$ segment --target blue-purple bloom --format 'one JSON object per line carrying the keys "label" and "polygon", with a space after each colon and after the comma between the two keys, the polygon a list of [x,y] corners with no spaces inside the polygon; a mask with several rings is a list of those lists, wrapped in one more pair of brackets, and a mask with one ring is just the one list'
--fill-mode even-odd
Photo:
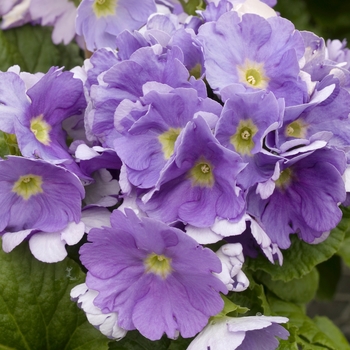
{"label": "blue-purple bloom", "polygon": [[0,215],[0,232],[13,232],[28,229],[34,229],[53,232],[65,228],[68,223],[73,221],[77,223],[80,221],[81,211],[81,201],[84,196],[84,190],[82,185],[78,178],[64,168],[48,163],[44,161],[11,156],[6,160],[0,160],[0,205],[2,209]]}
{"label": "blue-purple bloom", "polygon": [[256,218],[270,238],[272,242],[277,244],[280,248],[285,249],[291,245],[289,235],[294,233],[305,242],[311,243],[323,235],[323,233],[332,229],[339,223],[342,213],[338,205],[345,200],[345,186],[341,175],[345,172],[346,158],[344,152],[329,148],[323,148],[299,155],[281,164],[281,171],[275,183],[275,189],[271,195],[262,199],[253,186],[247,197],[248,213]]}
{"label": "blue-purple bloom", "polygon": [[225,148],[215,139],[209,126],[203,117],[199,116],[190,121],[179,137],[174,155],[162,172],[154,190],[145,195],[140,206],[148,215],[169,223],[179,220],[197,227],[207,227],[212,225],[217,217],[229,220],[238,220],[244,215],[245,203],[241,189],[236,186],[237,175],[245,166],[238,154]]}
{"label": "blue-purple bloom", "polygon": [[83,0],[78,7],[78,12],[76,22],[76,32],[84,37],[87,49],[91,51],[104,47],[116,48],[116,36],[124,30],[128,29],[131,30],[138,29],[146,23],[147,19],[152,13],[156,12],[156,6],[154,0]]}
{"label": "blue-purple bloom", "polygon": [[99,292],[93,303],[104,313],[118,313],[118,326],[126,330],[137,329],[146,337],[152,340],[160,339],[165,332],[169,338],[175,338],[179,332],[184,337],[191,337],[203,329],[209,318],[222,310],[224,304],[218,292],[227,293],[226,286],[212,273],[221,271],[221,262],[212,251],[202,247],[182,231],[150,218],[138,218],[132,210],[125,209],[126,215],[116,209],[111,216],[111,228],[92,229],[88,235],[88,242],[80,248],[81,261],[88,270],[86,281],[88,288]]}
{"label": "blue-purple bloom", "polygon": [[282,17],[273,17],[266,19],[254,14],[244,14],[241,20],[235,11],[231,11],[224,14],[215,22],[204,23],[199,30],[198,39],[203,45],[206,73],[206,77],[211,87],[219,94],[223,88],[232,84],[238,92],[243,90],[252,91],[259,89],[265,89],[274,93],[277,98],[284,97],[287,105],[303,103],[306,92],[306,86],[299,78],[299,65],[298,60],[304,55],[304,43],[299,32],[295,30],[292,23]]}
{"label": "blue-purple bloom", "polygon": [[79,169],[68,150],[66,143],[66,134],[62,127],[62,122],[71,116],[82,113],[86,106],[82,82],[74,78],[72,72],[64,72],[56,67],[52,67],[45,75],[27,90],[24,81],[16,74],[12,72],[0,73],[1,82],[0,87],[0,109],[1,115],[0,120],[1,124],[0,129],[5,132],[15,134],[21,154],[26,157],[38,158],[59,163],[64,163],[71,170],[81,176]]}
{"label": "blue-purple bloom", "polygon": [[267,133],[277,129],[282,123],[284,108],[284,103],[283,99],[277,100],[272,92],[260,91],[246,93],[234,94],[229,95],[225,93],[226,101],[220,118],[216,126],[215,135],[222,145],[240,154],[244,162],[248,163],[247,167],[238,175],[238,182],[242,187],[246,189],[258,182],[266,180],[266,170],[262,161],[263,156],[261,152],[268,154],[264,149],[264,139]]}
{"label": "blue-purple bloom", "polygon": [[176,141],[182,130],[186,125],[190,121],[198,114],[209,115],[216,121],[221,110],[221,105],[214,101],[208,98],[203,99],[198,96],[198,92],[192,88],[181,88],[173,89],[169,88],[169,92],[159,93],[153,90],[142,98],[143,105],[149,106],[145,111],[144,106],[134,107],[144,113],[131,127],[122,128],[123,119],[129,120],[130,116],[123,118],[117,126],[123,135],[114,141],[114,146],[117,153],[127,168],[128,179],[132,184],[141,188],[150,188],[156,184],[159,178],[161,171],[173,154]]}

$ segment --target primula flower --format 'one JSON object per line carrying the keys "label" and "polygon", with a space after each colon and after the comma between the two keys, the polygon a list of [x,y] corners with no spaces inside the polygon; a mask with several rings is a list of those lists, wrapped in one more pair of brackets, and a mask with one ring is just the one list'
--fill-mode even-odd
{"label": "primula flower", "polygon": [[84,190],[82,184],[76,176],[63,168],[51,164],[44,161],[11,156],[6,160],[0,161],[0,180],[1,188],[0,205],[2,209],[0,213],[0,231],[12,232],[31,228],[46,231],[55,231],[63,229],[71,221],[79,223],[81,214],[81,201],[84,196]]}
{"label": "primula flower", "polygon": [[179,220],[197,227],[207,227],[214,224],[216,217],[232,220],[238,220],[244,215],[245,203],[241,189],[236,186],[237,175],[245,166],[238,154],[223,147],[214,137],[208,124],[202,117],[198,116],[188,123],[178,139],[174,155],[163,170],[154,190],[144,195],[140,208],[145,211],[148,215],[169,223]]}
{"label": "primula flower", "polygon": [[221,311],[224,305],[219,293],[227,293],[226,286],[212,273],[221,271],[221,262],[211,250],[202,247],[182,231],[150,218],[138,218],[132,210],[125,209],[126,215],[116,209],[111,216],[111,228],[93,229],[88,233],[88,242],[80,248],[81,261],[88,270],[86,281],[88,288],[98,292],[93,304],[105,314],[118,313],[117,325],[126,330],[138,329],[142,335],[152,340],[160,339],[165,332],[169,338],[175,338],[179,332],[184,337],[191,337],[203,329],[210,317]]}
{"label": "primula flower", "polygon": [[346,158],[344,152],[334,149],[322,148],[317,150],[298,155],[281,165],[281,169],[274,183],[274,190],[270,196],[264,194],[262,199],[253,186],[247,197],[248,206],[247,210],[261,225],[273,243],[277,243],[280,248],[285,249],[291,245],[289,235],[295,233],[305,242],[311,243],[323,235],[323,233],[332,229],[338,224],[343,214],[337,205],[344,201],[346,195],[344,182],[341,175],[345,172]]}
{"label": "primula flower", "polygon": [[250,317],[239,317],[235,318],[229,317],[213,318],[200,334],[192,341],[187,350],[251,350],[255,349],[268,350],[275,350],[279,345],[279,341],[275,338],[287,339],[290,333],[282,326],[278,323],[285,323],[289,320],[285,317],[269,316],[252,316]]}
{"label": "primula flower", "polygon": [[82,82],[74,78],[72,72],[64,72],[56,67],[52,67],[45,75],[27,90],[24,81],[16,74],[12,72],[0,73],[0,102],[1,121],[0,129],[5,132],[16,134],[19,148],[24,157],[38,157],[50,161],[65,163],[68,168],[80,175],[80,170],[69,153],[66,143],[66,134],[62,127],[62,121],[76,114],[81,114],[86,106]]}
{"label": "primula flower", "polygon": [[[209,98],[203,99],[198,97],[198,92],[194,89],[176,88],[178,89],[172,89],[167,93],[159,93],[155,91],[150,91],[142,100],[143,104],[149,107],[145,114],[141,117],[127,130],[122,133],[122,136],[114,141],[115,150],[127,168],[128,179],[132,184],[141,188],[150,188],[155,185],[159,178],[161,171],[174,152],[175,144],[180,133],[187,123],[193,119],[197,114],[208,114],[216,121],[217,117],[220,113],[221,109],[221,105]],[[140,106],[141,109],[145,108]]]}
{"label": "primula flower", "polygon": [[128,29],[131,30],[138,29],[146,23],[147,19],[152,13],[156,12],[156,6],[154,0],[83,0],[78,7],[76,23],[76,32],[84,37],[87,49],[93,51],[98,48],[107,47],[116,48],[116,36],[124,30]]}
{"label": "primula flower", "polygon": [[267,153],[263,148],[264,144],[263,141],[267,133],[278,128],[282,123],[284,108],[284,103],[283,99],[277,100],[272,92],[260,91],[237,94],[233,94],[226,100],[225,105],[219,120],[216,126],[215,135],[222,145],[237,152],[248,165],[238,176],[238,183],[246,189],[258,182],[266,180],[266,170],[262,161],[261,152]]}
{"label": "primula flower", "polygon": [[81,201],[84,196],[84,189],[80,181],[75,175],[63,168],[44,161],[11,156],[6,160],[0,161],[0,205],[2,209],[0,215],[0,228],[4,251],[9,252],[25,239],[29,239],[30,248],[34,256],[41,261],[52,262],[63,260],[66,255],[65,244],[71,245],[77,243],[84,234],[84,226],[81,222]]}
{"label": "primula flower", "polygon": [[222,15],[217,22],[204,23],[199,30],[198,39],[203,45],[206,73],[206,77],[211,87],[219,93],[223,88],[232,84],[239,91],[245,90],[252,91],[259,89],[265,89],[274,93],[277,98],[284,97],[287,105],[303,103],[306,91],[306,85],[298,78],[300,70],[298,60],[304,55],[304,44],[300,33],[295,30],[292,23],[282,17],[273,17],[266,19],[254,14],[243,14],[242,21],[234,10]]}

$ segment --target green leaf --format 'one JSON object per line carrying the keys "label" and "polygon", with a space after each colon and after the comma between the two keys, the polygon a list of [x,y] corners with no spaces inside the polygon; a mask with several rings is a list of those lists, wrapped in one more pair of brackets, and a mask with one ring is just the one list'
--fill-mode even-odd
{"label": "green leaf", "polygon": [[24,26],[3,31],[0,30],[0,71],[6,71],[11,65],[19,65],[21,70],[33,73],[38,72],[47,72],[51,66],[65,66],[66,69],[70,69],[75,66],[82,65],[83,59],[80,54],[80,50],[76,43],[71,43],[66,46],[61,44],[57,46],[53,44],[51,38],[52,29],[48,27],[34,26],[28,24]]}
{"label": "green leaf", "polygon": [[271,276],[267,273],[262,271],[257,272],[256,278],[281,299],[284,300],[296,303],[306,303],[312,300],[314,297],[318,288],[319,276],[317,269],[313,269],[311,272],[305,275],[299,279],[294,279],[288,282],[285,282],[280,280],[274,281]]}
{"label": "green leaf", "polygon": [[338,255],[334,255],[328,260],[316,266],[320,277],[319,282],[319,287],[317,291],[317,299],[326,300],[332,300],[336,292],[337,286],[339,281],[341,277],[342,265],[341,259]]}
{"label": "green leaf", "polygon": [[[346,220],[348,221],[344,221],[345,238],[338,252],[338,253],[343,259],[346,265],[350,267],[350,219]],[[343,220],[345,220],[345,218],[350,218],[350,207],[346,208],[342,208],[343,214]]]}
{"label": "green leaf", "polygon": [[241,308],[244,307],[248,308],[250,310],[245,314],[248,316],[255,316],[256,314],[271,315],[271,310],[266,298],[263,285],[258,284],[254,282],[252,278],[250,278],[250,284],[248,288],[244,291],[240,292],[232,292],[227,295],[227,298],[237,305],[241,305]]}
{"label": "green leaf", "polygon": [[92,326],[88,322],[85,315],[70,298],[70,290],[76,285],[84,281],[84,275],[77,264],[68,258],[61,262],[54,264],[45,264],[35,259],[30,252],[27,243],[23,243],[8,254],[0,250],[0,349],[12,348],[18,350],[71,350],[75,349],[94,350],[103,350],[108,349],[108,339]]}
{"label": "green leaf", "polygon": [[205,8],[205,4],[204,4],[203,0],[179,0],[185,12],[190,15],[196,15],[196,10],[203,9]]}
{"label": "green leaf", "polygon": [[260,256],[256,259],[246,258],[246,264],[247,268],[256,271],[261,270],[269,274],[272,280],[280,280],[287,282],[295,279],[299,279],[310,272],[315,266],[328,259],[338,251],[343,241],[350,219],[345,216],[336,228],[332,230],[328,238],[324,242],[314,245],[312,245],[298,239],[297,235],[292,235],[291,238],[292,243],[290,248],[283,251],[283,265],[281,266],[272,264],[264,257]]}
{"label": "green leaf", "polygon": [[350,346],[347,340],[344,335],[334,323],[328,318],[324,316],[316,316],[313,320],[314,322],[321,331],[331,339],[335,345],[337,350],[350,350]]}
{"label": "green leaf", "polygon": [[152,350],[156,349],[163,350],[167,350],[169,346],[171,341],[164,335],[160,340],[156,341],[152,341],[142,336],[139,332],[135,330],[136,331],[129,331],[126,336],[122,340],[109,343],[109,349],[112,350]]}
{"label": "green leaf", "polygon": [[[336,343],[321,329],[318,326],[312,319],[305,315],[304,309],[300,306],[289,302],[283,301],[269,294],[268,299],[269,304],[274,315],[289,317],[288,328],[293,330],[293,337],[290,346],[293,346],[294,341],[304,350],[326,350],[324,349],[333,350],[339,350]],[[289,345],[283,342],[284,346]]]}

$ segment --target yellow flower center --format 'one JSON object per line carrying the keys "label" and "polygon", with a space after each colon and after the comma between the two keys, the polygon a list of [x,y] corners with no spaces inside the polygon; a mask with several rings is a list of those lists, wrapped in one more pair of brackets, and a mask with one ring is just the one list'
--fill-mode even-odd
{"label": "yellow flower center", "polygon": [[189,177],[191,178],[193,187],[194,186],[208,187],[212,187],[214,183],[214,177],[213,170],[212,172],[213,167],[209,162],[202,158],[196,162],[189,172]]}
{"label": "yellow flower center", "polygon": [[158,255],[154,253],[152,253],[148,255],[144,261],[145,269],[146,273],[152,273],[158,275],[164,279],[170,274],[172,270],[171,263],[171,259],[163,255]]}
{"label": "yellow flower center", "polygon": [[25,200],[28,200],[30,197],[40,193],[43,193],[42,185],[43,181],[42,182],[42,177],[38,175],[28,174],[26,175],[20,176],[20,177],[15,183],[12,189],[12,192],[14,192]]}
{"label": "yellow flower center", "polygon": [[246,85],[246,86],[261,89],[266,89],[268,85],[269,79],[266,75],[264,68],[264,64],[248,60],[246,60],[244,64],[240,66],[237,66],[238,75],[239,77],[239,81]]}
{"label": "yellow flower center", "polygon": [[303,121],[299,119],[289,124],[285,129],[285,136],[288,137],[301,138],[305,138],[307,133],[307,127],[308,125]]}
{"label": "yellow flower center", "polygon": [[251,155],[251,152],[255,145],[253,138],[256,134],[258,130],[257,126],[253,122],[250,118],[246,120],[240,120],[236,130],[235,134],[231,136],[230,141],[233,146],[238,153],[242,155]]}
{"label": "yellow flower center", "polygon": [[275,182],[276,187],[280,189],[283,193],[286,189],[290,184],[292,182],[293,176],[292,170],[289,167],[281,172],[280,176]]}
{"label": "yellow flower center", "polygon": [[30,123],[30,129],[33,133],[38,141],[47,146],[49,145],[51,141],[50,136],[51,126],[44,120],[42,119],[44,118],[42,114],[37,117],[33,118]]}
{"label": "yellow flower center", "polygon": [[106,16],[115,15],[115,12],[117,4],[117,0],[95,0],[92,6],[95,14],[97,18],[106,17]]}
{"label": "yellow flower center", "polygon": [[176,140],[179,135],[181,131],[181,128],[170,128],[169,130],[165,132],[158,136],[158,139],[161,144],[163,153],[165,158],[165,159],[169,159],[173,153]]}

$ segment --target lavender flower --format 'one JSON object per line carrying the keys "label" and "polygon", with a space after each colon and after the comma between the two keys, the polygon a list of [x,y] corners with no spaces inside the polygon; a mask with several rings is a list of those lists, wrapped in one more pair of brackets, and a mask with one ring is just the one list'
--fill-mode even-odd
{"label": "lavender flower", "polygon": [[87,49],[93,51],[97,48],[107,47],[116,48],[116,36],[126,29],[138,29],[146,23],[147,19],[152,13],[156,12],[156,8],[154,0],[145,0],[141,1],[137,0],[84,0],[79,4],[76,25],[76,32],[84,37]]}
{"label": "lavender flower", "polygon": [[81,260],[88,270],[86,281],[88,288],[98,292],[93,304],[105,314],[118,313],[117,325],[126,330],[138,329],[144,336],[152,340],[160,339],[165,332],[169,338],[175,338],[179,332],[184,337],[191,337],[203,329],[210,317],[221,311],[224,305],[219,293],[228,293],[225,285],[211,273],[221,271],[221,262],[212,251],[202,247],[180,230],[149,218],[138,218],[132,210],[125,209],[126,215],[116,209],[111,216],[111,228],[92,229],[87,237],[91,243],[84,244],[80,250]]}
{"label": "lavender flower", "polygon": [[234,220],[239,220],[244,214],[245,204],[241,190],[236,185],[237,175],[245,166],[238,154],[221,146],[214,137],[208,125],[202,117],[198,116],[186,125],[177,142],[178,146],[175,151],[174,156],[163,171],[154,190],[148,193],[142,198],[143,202],[139,205],[148,215],[169,223],[179,220],[197,227],[207,227],[214,224],[216,217]]}
{"label": "lavender flower", "polygon": [[300,71],[298,61],[303,56],[304,50],[304,44],[300,33],[295,30],[291,22],[281,17],[273,17],[266,19],[254,14],[243,14],[241,21],[236,11],[231,11],[224,14],[215,22],[205,23],[199,30],[198,38],[203,46],[207,80],[212,88],[219,93],[224,88],[232,84],[239,91],[245,90],[252,91],[259,89],[266,89],[273,92],[277,98],[284,97],[287,105],[302,103],[306,92],[306,85],[298,77]]}

